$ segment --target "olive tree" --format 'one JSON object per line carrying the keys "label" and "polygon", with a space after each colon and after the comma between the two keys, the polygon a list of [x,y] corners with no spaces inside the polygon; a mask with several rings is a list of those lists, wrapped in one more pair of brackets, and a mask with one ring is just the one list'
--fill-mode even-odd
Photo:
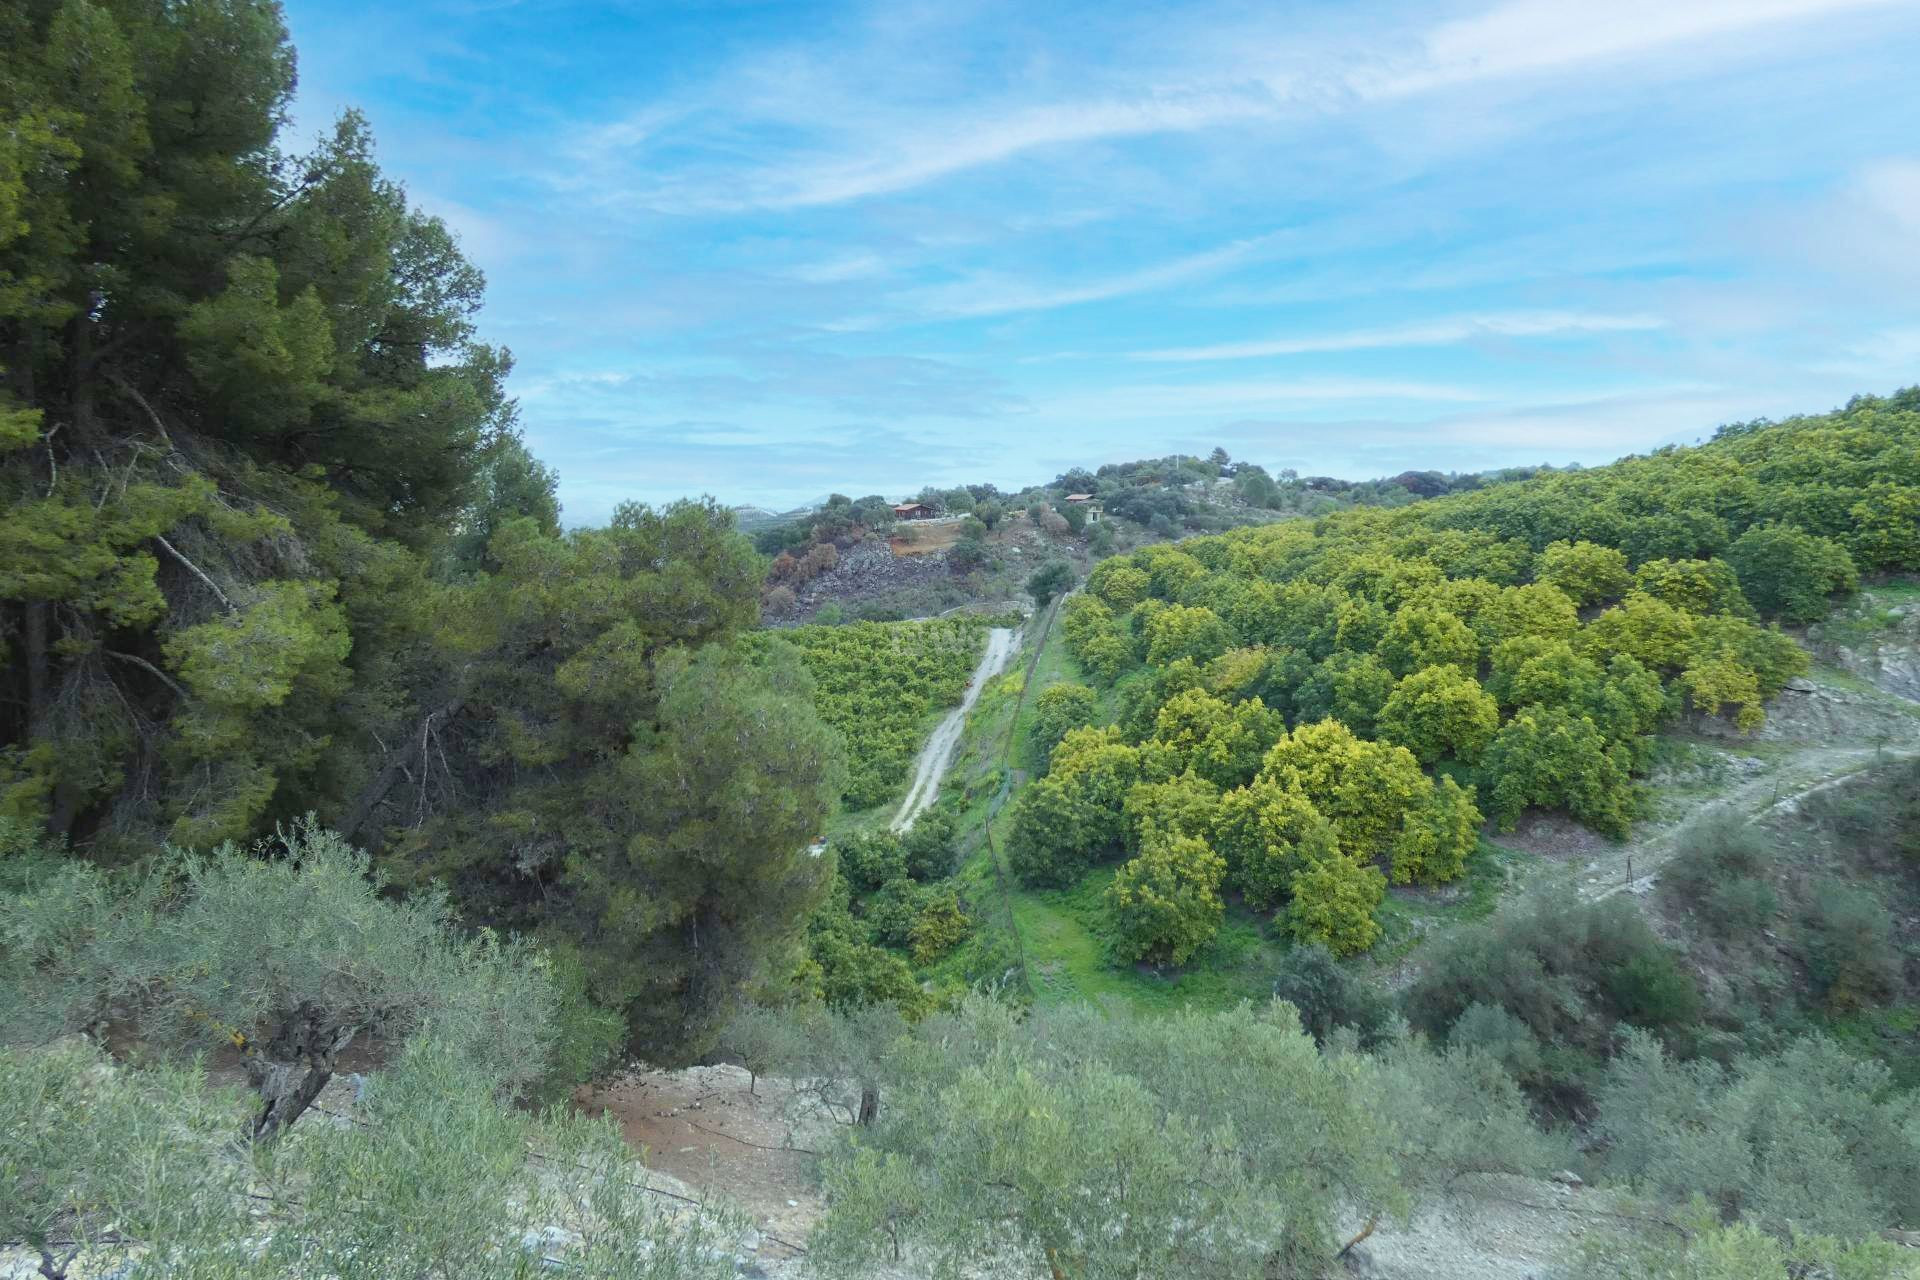
{"label": "olive tree", "polygon": [[29,864],[0,898],[0,1028],[14,1041],[45,1039],[116,1017],[156,1049],[196,1050],[227,1044],[240,1053],[258,1102],[248,1130],[255,1139],[272,1139],[293,1124],[320,1093],[356,1040],[398,1045],[429,1028],[504,1095],[520,1094],[546,1071],[558,999],[546,955],[522,940],[459,932],[443,895],[427,892],[399,902],[384,895],[364,855],[307,820],[247,851],[228,844],[206,855],[171,851],[126,875],[110,876],[83,862]]}
{"label": "olive tree", "polygon": [[830,1210],[811,1242],[812,1261],[830,1275],[867,1275],[875,1262],[912,1256],[939,1276],[1049,1274],[1059,1280],[1134,1280],[1145,1275],[1320,1276],[1342,1245],[1334,1223],[1342,1210],[1404,1217],[1424,1194],[1474,1171],[1538,1173],[1565,1153],[1532,1129],[1516,1089],[1491,1060],[1465,1052],[1440,1056],[1410,1040],[1382,1059],[1316,1047],[1286,1003],[1151,1018],[1111,1015],[1080,1005],[1019,1015],[976,997],[903,1033],[888,1057],[891,1104],[876,1125],[848,1135],[822,1162]]}
{"label": "olive tree", "polygon": [[0,1119],[10,1139],[0,1146],[0,1235],[35,1252],[45,1280],[111,1273],[129,1280],[286,1280],[317,1276],[458,1276],[466,1280],[517,1280],[552,1269],[587,1280],[717,1280],[737,1274],[732,1243],[742,1224],[707,1207],[671,1213],[646,1189],[642,1164],[609,1123],[556,1111],[537,1115],[497,1104],[488,1075],[463,1047],[421,1037],[368,1082],[364,1098],[334,1124],[304,1126],[268,1148],[235,1143],[232,1133],[251,1105],[238,1091],[209,1089],[199,1071],[118,1067],[95,1047],[76,1036],[44,1049],[0,1049]]}

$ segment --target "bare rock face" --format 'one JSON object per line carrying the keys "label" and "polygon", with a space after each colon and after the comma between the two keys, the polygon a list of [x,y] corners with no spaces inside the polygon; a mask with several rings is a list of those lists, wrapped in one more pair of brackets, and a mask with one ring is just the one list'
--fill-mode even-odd
{"label": "bare rock face", "polygon": [[1920,701],[1920,634],[1914,624],[1920,621],[1920,614],[1903,619],[1901,630],[1871,650],[1857,651],[1843,648],[1837,651],[1838,662],[1846,670],[1897,696]]}
{"label": "bare rock face", "polygon": [[1788,742],[1820,742],[1840,739],[1867,740],[1882,736],[1891,743],[1912,739],[1920,728],[1920,723],[1898,703],[1876,695],[1795,679],[1766,708],[1766,720],[1752,735],[1741,734],[1730,721],[1719,717],[1702,717],[1695,727],[1706,736],[1752,740]]}
{"label": "bare rock face", "polygon": [[[1877,625],[1863,639],[1855,629],[1849,643],[1831,644],[1823,649],[1823,655],[1846,671],[1897,697],[1920,701],[1920,605],[1904,604],[1880,612],[1870,590],[1852,612],[1873,618]],[[1826,628],[1816,628],[1814,634],[1819,635]]]}

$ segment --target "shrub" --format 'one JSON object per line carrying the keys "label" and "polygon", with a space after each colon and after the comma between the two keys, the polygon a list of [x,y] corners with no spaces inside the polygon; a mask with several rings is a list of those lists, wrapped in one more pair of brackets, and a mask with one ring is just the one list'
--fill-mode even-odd
{"label": "shrub", "polygon": [[956,572],[965,573],[984,567],[992,557],[984,539],[969,533],[959,538],[947,551],[948,565]]}
{"label": "shrub", "polygon": [[437,1038],[467,1056],[476,1075],[511,1096],[547,1075],[559,997],[547,957],[523,942],[457,933],[445,896],[429,892],[401,902],[386,897],[365,856],[308,819],[249,852],[228,844],[206,856],[171,852],[116,883],[83,862],[39,866],[0,898],[0,1029],[13,1039],[41,1039],[94,1022],[110,1008],[157,1049],[194,1049],[228,1043],[240,1048],[260,1103],[251,1128],[256,1139],[275,1138],[298,1120],[334,1072],[339,1054],[362,1035],[377,1034],[399,1046],[431,1025]]}
{"label": "shrub", "polygon": [[954,821],[947,813],[929,809],[917,817],[912,827],[901,838],[906,874],[917,881],[926,882],[942,879],[953,873],[959,855],[954,840]]}
{"label": "shrub", "polygon": [[1424,667],[1452,665],[1471,675],[1479,666],[1479,641],[1457,616],[1430,606],[1411,605],[1394,614],[1378,647],[1380,658],[1395,675],[1403,677]]}
{"label": "shrub", "polygon": [[601,1006],[591,998],[588,972],[577,950],[562,942],[550,942],[551,972],[556,994],[552,1047],[544,1076],[529,1089],[534,1100],[549,1104],[562,1102],[577,1085],[597,1079],[620,1062],[627,1044],[627,1024],[619,1011]]}
{"label": "shrub", "polygon": [[1699,616],[1718,614],[1751,615],[1752,611],[1741,590],[1738,579],[1730,565],[1718,558],[1701,559],[1659,559],[1647,561],[1636,570],[1634,580],[1635,589],[1686,612]]}
{"label": "shrub", "polygon": [[1432,765],[1445,757],[1468,763],[1476,762],[1499,727],[1498,705],[1471,676],[1452,666],[1433,666],[1416,671],[1398,683],[1379,713],[1379,735],[1406,748],[1424,764]]}
{"label": "shrub", "polygon": [[1550,543],[1543,552],[1538,576],[1540,580],[1558,587],[1578,604],[1584,606],[1623,596],[1633,586],[1626,556],[1618,549],[1586,541]]}
{"label": "shrub", "polygon": [[1624,757],[1612,751],[1592,720],[1558,708],[1534,706],[1522,708],[1494,737],[1481,763],[1485,776],[1493,779],[1490,809],[1502,830],[1511,830],[1525,807],[1562,808],[1594,829],[1618,837],[1626,835],[1635,800]]}
{"label": "shrub", "polygon": [[928,897],[909,933],[909,942],[915,963],[929,965],[961,944],[972,933],[973,924],[954,890],[946,889]]}
{"label": "shrub", "polygon": [[1392,1018],[1392,1003],[1379,989],[1342,966],[1328,949],[1317,942],[1291,947],[1281,958],[1274,980],[1273,996],[1294,1005],[1304,1029],[1323,1045],[1336,1029],[1351,1029],[1363,1045],[1373,1044],[1384,1035]]}
{"label": "shrub", "polygon": [[837,841],[838,867],[852,887],[861,892],[871,892],[890,882],[907,878],[908,874],[905,850],[899,837],[891,832],[853,832]]}
{"label": "shrub", "polygon": [[874,943],[896,949],[905,949],[911,944],[913,931],[925,906],[931,901],[931,892],[904,878],[886,883],[860,902],[860,914]]}
{"label": "shrub", "polygon": [[1728,819],[1700,824],[1690,833],[1688,847],[1668,864],[1661,876],[1659,893],[1691,910],[1717,937],[1738,939],[1754,935],[1778,911],[1778,900],[1770,881],[1777,852],[1771,839],[1760,828],[1738,820]]}
{"label": "shrub", "polygon": [[1140,849],[1157,836],[1186,835],[1206,840],[1211,838],[1216,827],[1220,803],[1220,789],[1205,779],[1187,773],[1159,782],[1140,782],[1130,789],[1123,804],[1123,814],[1127,823],[1130,848]]}
{"label": "shrub", "polygon": [[1074,581],[1074,573],[1071,565],[1064,561],[1056,560],[1042,565],[1031,574],[1026,583],[1026,590],[1038,608],[1043,608],[1055,597],[1071,589]]}
{"label": "shrub", "polygon": [[1294,878],[1311,860],[1340,854],[1335,827],[1300,792],[1268,780],[1223,795],[1214,820],[1214,843],[1226,859],[1234,882],[1252,908],[1265,911],[1281,904],[1291,892]]}
{"label": "shrub", "polygon": [[1539,1041],[1529,1027],[1506,1009],[1492,1005],[1475,1003],[1468,1006],[1454,1022],[1447,1035],[1447,1045],[1457,1048],[1475,1050],[1489,1054],[1515,1080],[1523,1084],[1532,1084],[1541,1080],[1544,1061]]}
{"label": "shrub", "polygon": [[1070,729],[1092,725],[1097,715],[1097,698],[1092,688],[1074,683],[1058,683],[1043,690],[1035,700],[1030,741],[1034,754],[1043,762]]}
{"label": "shrub", "polygon": [[1540,1045],[1554,1083],[1578,1090],[1586,1083],[1591,1064],[1610,1055],[1620,1023],[1632,1021],[1674,1039],[1689,1036],[1698,1017],[1699,1000],[1672,950],[1661,942],[1632,903],[1613,898],[1594,903],[1564,903],[1535,899],[1510,914],[1462,930],[1432,946],[1425,969],[1403,996],[1403,1008],[1414,1027],[1443,1038],[1475,1004],[1501,1010],[1521,1022]]}
{"label": "shrub", "polygon": [[1725,1220],[1742,1219],[1770,1230],[1816,1230],[1853,1238],[1867,1237],[1890,1223],[1912,1221],[1920,1206],[1920,1109],[1912,1095],[1894,1091],[1885,1065],[1859,1058],[1818,1036],[1794,1041],[1776,1055],[1743,1058],[1728,1069],[1709,1061],[1676,1062],[1644,1032],[1629,1031],[1598,1092],[1600,1133],[1607,1142],[1609,1170],[1671,1201],[1703,1195]]}
{"label": "shrub", "polygon": [[0,1234],[41,1248],[44,1274],[164,1275],[182,1280],[308,1276],[458,1276],[475,1280],[515,1280],[551,1266],[587,1280],[630,1280],[650,1276],[719,1280],[734,1274],[733,1243],[741,1225],[720,1211],[670,1215],[646,1193],[641,1162],[610,1123],[551,1110],[538,1115],[500,1105],[466,1053],[423,1037],[368,1079],[351,1123],[303,1128],[263,1169],[231,1146],[245,1107],[233,1092],[209,1090],[199,1071],[131,1070],[76,1042],[30,1053],[0,1048],[0,1121],[8,1136],[8,1166],[0,1171]]}
{"label": "shrub", "polygon": [[1819,994],[1832,1008],[1843,1011],[1882,1001],[1897,988],[1901,973],[1901,956],[1894,939],[1893,920],[1885,906],[1869,891],[1834,879],[1815,885],[1806,910],[1803,947],[1807,966]]}
{"label": "shrub", "polygon": [[1395,883],[1441,884],[1456,880],[1464,873],[1468,857],[1477,846],[1483,818],[1475,804],[1473,788],[1461,788],[1451,777],[1442,777],[1426,802],[1408,810],[1403,820],[1403,829],[1393,846],[1391,856],[1392,877]]}
{"label": "shrub", "polygon": [[1147,573],[1127,559],[1106,560],[1094,567],[1087,580],[1087,591],[1114,610],[1125,611],[1131,608],[1147,595],[1151,584]]}
{"label": "shrub", "polygon": [[1148,661],[1155,666],[1164,666],[1182,658],[1190,658],[1200,664],[1224,654],[1233,644],[1231,632],[1218,615],[1208,608],[1172,605],[1156,613],[1147,625]]}
{"label": "shrub", "polygon": [[1100,825],[1103,816],[1078,787],[1050,776],[1036,780],[1021,791],[1014,802],[1006,847],[1009,869],[1022,884],[1059,888],[1074,882],[1092,865],[1095,853],[1107,843]]}
{"label": "shrub", "polygon": [[1299,726],[1279,741],[1268,754],[1260,776],[1297,791],[1336,826],[1342,849],[1364,861],[1385,854],[1401,831],[1406,813],[1429,798],[1433,786],[1411,754],[1402,747],[1358,738],[1336,720]]}

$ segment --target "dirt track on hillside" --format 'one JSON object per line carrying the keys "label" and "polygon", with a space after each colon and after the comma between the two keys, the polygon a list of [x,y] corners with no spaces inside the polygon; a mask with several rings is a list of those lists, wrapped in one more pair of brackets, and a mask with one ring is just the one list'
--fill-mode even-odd
{"label": "dirt track on hillside", "polygon": [[893,831],[903,832],[911,828],[914,819],[936,800],[940,783],[949,768],[964,729],[966,719],[986,682],[1004,670],[1017,648],[1017,632],[1007,628],[994,628],[989,631],[986,649],[975,671],[961,703],[942,720],[923,748],[916,762],[912,783],[899,811],[889,826]]}

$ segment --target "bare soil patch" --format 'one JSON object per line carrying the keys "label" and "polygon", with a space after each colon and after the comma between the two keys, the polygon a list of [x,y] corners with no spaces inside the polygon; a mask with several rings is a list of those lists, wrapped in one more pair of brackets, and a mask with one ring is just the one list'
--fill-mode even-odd
{"label": "bare soil patch", "polygon": [[1490,836],[1493,844],[1555,861],[1572,861],[1591,858],[1616,846],[1614,842],[1560,812],[1530,810],[1522,814],[1513,831]]}
{"label": "bare soil patch", "polygon": [[824,1208],[812,1180],[812,1155],[792,1148],[809,1145],[791,1133],[784,1106],[786,1090],[776,1081],[761,1080],[757,1094],[750,1091],[749,1073],[735,1066],[718,1064],[673,1072],[637,1071],[576,1091],[574,1104],[587,1115],[612,1117],[629,1143],[644,1150],[646,1165],[706,1194],[735,1202],[766,1237],[759,1252],[770,1260],[793,1254],[781,1241],[801,1243]]}
{"label": "bare soil patch", "polygon": [[898,523],[888,541],[895,556],[917,556],[943,552],[952,547],[961,537],[963,523],[962,519],[935,519]]}

